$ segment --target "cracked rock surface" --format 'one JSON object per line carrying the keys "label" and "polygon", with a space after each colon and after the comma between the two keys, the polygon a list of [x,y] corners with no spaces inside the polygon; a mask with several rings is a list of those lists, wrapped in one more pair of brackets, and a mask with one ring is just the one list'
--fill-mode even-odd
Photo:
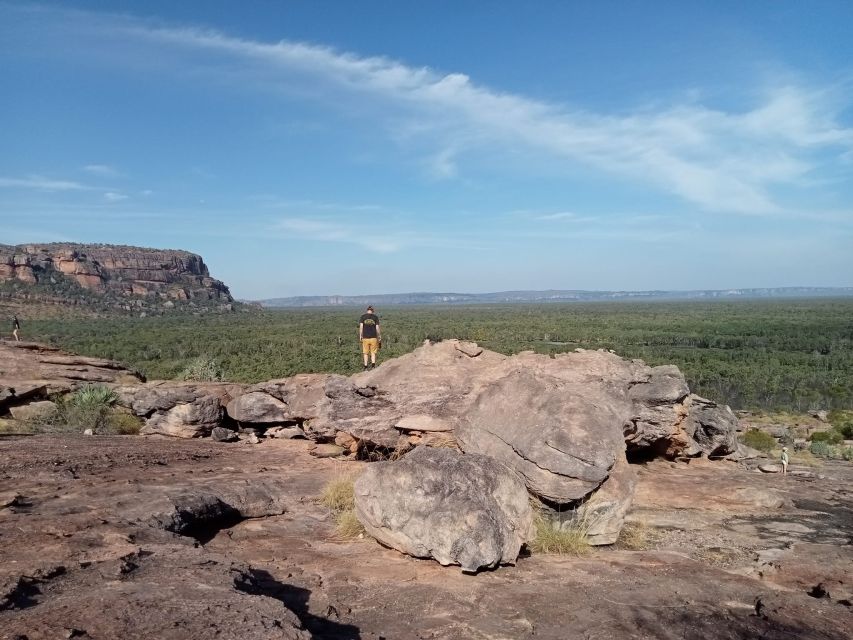
{"label": "cracked rock surface", "polygon": [[626,521],[648,535],[597,549],[582,558],[522,553],[515,566],[468,575],[457,569],[403,555],[370,539],[342,540],[335,534],[333,515],[317,501],[328,479],[358,473],[373,463],[316,458],[308,454],[312,442],[271,438],[256,445],[150,437],[0,437],[0,638],[38,640],[73,637],[98,639],[319,638],[341,640],[488,638],[546,640],[577,638],[738,640],[744,638],[846,640],[850,630],[853,510],[853,466],[830,462],[813,469],[813,477],[767,475],[727,461],[653,462],[633,466],[637,490]]}

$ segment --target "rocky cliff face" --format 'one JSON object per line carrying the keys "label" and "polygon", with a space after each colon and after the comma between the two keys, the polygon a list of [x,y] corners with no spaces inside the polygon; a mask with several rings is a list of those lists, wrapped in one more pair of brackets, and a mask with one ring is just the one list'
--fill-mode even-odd
{"label": "rocky cliff face", "polygon": [[113,245],[81,245],[52,243],[39,245],[0,245],[0,283],[17,284],[7,295],[14,298],[43,299],[54,303],[63,301],[74,304],[80,293],[93,294],[113,307],[129,310],[152,307],[171,308],[182,302],[189,303],[218,304],[228,308],[233,300],[225,283],[211,277],[201,256],[181,250],[165,250]]}

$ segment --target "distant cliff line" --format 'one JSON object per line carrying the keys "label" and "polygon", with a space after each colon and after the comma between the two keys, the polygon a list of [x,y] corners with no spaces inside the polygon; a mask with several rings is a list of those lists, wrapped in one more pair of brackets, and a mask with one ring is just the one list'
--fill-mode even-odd
{"label": "distant cliff line", "polygon": [[136,313],[160,312],[175,309],[196,310],[205,309],[231,311],[233,299],[228,288],[223,282],[212,277],[201,256],[184,250],[166,250],[120,245],[61,243],[40,243],[36,244],[8,245],[0,244],[0,299],[18,304],[68,306],[92,310],[111,310]]}
{"label": "distant cliff line", "polygon": [[266,308],[318,307],[323,306],[364,306],[368,304],[387,305],[435,305],[517,303],[543,303],[613,301],[665,301],[811,298],[853,297],[853,287],[778,287],[710,290],[592,291],[578,290],[510,291],[476,294],[423,292],[349,296],[301,296],[274,298],[257,301]]}

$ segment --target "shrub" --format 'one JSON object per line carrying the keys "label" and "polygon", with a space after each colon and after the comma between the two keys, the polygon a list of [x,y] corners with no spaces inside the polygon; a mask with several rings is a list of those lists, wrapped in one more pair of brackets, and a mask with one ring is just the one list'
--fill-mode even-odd
{"label": "shrub", "polygon": [[114,406],[118,398],[113,389],[100,385],[90,385],[70,394],[53,398],[55,410],[30,420],[23,426],[27,431],[35,433],[79,433],[90,428],[95,434],[110,434],[133,435],[138,434],[143,423],[141,419]]}
{"label": "shrub", "polygon": [[91,428],[95,433],[107,430],[112,407],[118,398],[113,390],[104,386],[87,386],[57,401],[58,418],[60,422],[74,430],[81,430]]}
{"label": "shrub", "polygon": [[209,356],[200,356],[191,362],[179,375],[179,379],[186,381],[201,382],[214,382],[223,381],[225,377],[224,369],[216,360]]}
{"label": "shrub", "polygon": [[841,449],[841,457],[846,461],[853,461],[853,446],[848,446]]}
{"label": "shrub", "polygon": [[769,453],[776,445],[776,440],[768,434],[756,428],[752,428],[740,436],[740,441],[747,446],[762,452]]}
{"label": "shrub", "polygon": [[113,410],[108,417],[108,428],[110,432],[119,435],[137,435],[143,425],[143,421],[134,415],[127,413]]}
{"label": "shrub", "polygon": [[815,456],[823,458],[828,458],[832,457],[833,451],[833,447],[825,441],[819,440],[812,442],[808,450]]}
{"label": "shrub", "polygon": [[835,430],[840,433],[845,440],[849,439],[853,439],[853,421],[849,421],[835,427]]}
{"label": "shrub", "polygon": [[842,434],[833,429],[828,431],[816,432],[811,435],[810,439],[813,443],[818,442],[824,442],[830,445],[839,444],[843,441],[844,438]]}
{"label": "shrub", "polygon": [[793,446],[794,442],[794,436],[790,428],[786,428],[783,433],[779,440],[779,444],[787,446]]}

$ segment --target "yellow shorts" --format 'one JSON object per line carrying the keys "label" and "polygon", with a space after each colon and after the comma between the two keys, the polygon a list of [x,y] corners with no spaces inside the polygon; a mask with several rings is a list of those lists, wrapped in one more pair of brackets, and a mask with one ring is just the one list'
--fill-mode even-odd
{"label": "yellow shorts", "polygon": [[368,355],[368,354],[372,355],[377,353],[379,345],[377,338],[363,338],[361,341],[363,354]]}

